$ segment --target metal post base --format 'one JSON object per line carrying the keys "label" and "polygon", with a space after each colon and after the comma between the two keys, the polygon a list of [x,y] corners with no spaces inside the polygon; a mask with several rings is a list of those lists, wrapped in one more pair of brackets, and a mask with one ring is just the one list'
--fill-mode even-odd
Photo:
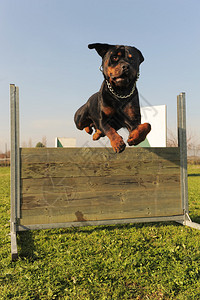
{"label": "metal post base", "polygon": [[11,257],[12,261],[14,261],[18,259],[18,255],[17,244],[17,237],[16,232],[11,232]]}
{"label": "metal post base", "polygon": [[195,229],[200,230],[200,224],[193,222],[187,212],[185,215],[185,218],[183,222],[178,221],[178,223],[182,223],[181,224]]}

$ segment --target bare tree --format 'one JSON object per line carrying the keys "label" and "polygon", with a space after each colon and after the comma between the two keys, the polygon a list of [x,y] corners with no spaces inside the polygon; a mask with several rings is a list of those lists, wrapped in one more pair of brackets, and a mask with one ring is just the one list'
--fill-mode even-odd
{"label": "bare tree", "polygon": [[178,145],[178,140],[177,135],[173,130],[168,128],[167,133],[167,147],[177,147]]}
{"label": "bare tree", "polygon": [[[198,153],[200,149],[199,138],[191,129],[188,129],[187,132],[187,143],[188,155],[191,156],[198,156]],[[176,132],[170,129],[168,129],[167,147],[177,147],[178,145],[178,138]]]}
{"label": "bare tree", "polygon": [[22,144],[22,148],[27,148],[27,142],[23,141]]}
{"label": "bare tree", "polygon": [[43,136],[42,139],[42,143],[46,148],[47,144],[47,140],[46,136]]}
{"label": "bare tree", "polygon": [[32,148],[32,140],[33,139],[29,138],[28,145],[29,148]]}

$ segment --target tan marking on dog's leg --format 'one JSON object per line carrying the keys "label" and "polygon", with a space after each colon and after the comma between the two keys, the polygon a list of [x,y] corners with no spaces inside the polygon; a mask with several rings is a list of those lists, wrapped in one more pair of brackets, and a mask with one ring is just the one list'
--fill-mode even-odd
{"label": "tan marking on dog's leg", "polygon": [[92,134],[93,130],[92,127],[88,126],[89,127],[85,127],[85,130],[88,134]]}
{"label": "tan marking on dog's leg", "polygon": [[106,132],[106,136],[110,139],[111,145],[113,149],[116,153],[120,153],[121,152],[125,149],[126,145],[124,142],[122,137],[117,133],[115,129],[111,128]]}
{"label": "tan marking on dog's leg", "polygon": [[129,146],[136,145],[140,144],[143,140],[144,141],[147,135],[151,130],[151,125],[149,123],[146,123],[138,125],[138,127],[131,132],[130,131],[129,137],[127,141],[129,145]]}
{"label": "tan marking on dog's leg", "polygon": [[94,140],[99,140],[102,135],[102,132],[98,129],[97,129],[93,136],[93,140],[96,141]]}

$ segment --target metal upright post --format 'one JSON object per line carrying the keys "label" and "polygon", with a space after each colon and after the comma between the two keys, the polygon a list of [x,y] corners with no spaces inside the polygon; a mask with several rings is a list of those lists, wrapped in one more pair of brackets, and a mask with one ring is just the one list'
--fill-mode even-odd
{"label": "metal upright post", "polygon": [[16,194],[17,205],[16,210],[17,208],[17,219],[21,218],[20,217],[20,136],[19,119],[19,87],[16,87],[16,144],[17,148],[16,155],[17,160],[16,163],[17,181],[17,196]]}
{"label": "metal upright post", "polygon": [[178,145],[180,149],[180,153],[181,171],[181,185],[182,203],[184,214],[188,214],[189,213],[188,206],[188,191],[187,170],[187,147],[186,126],[186,108],[185,97],[185,93],[181,93],[177,98],[177,102],[178,122]]}
{"label": "metal upright post", "polygon": [[186,125],[186,108],[185,93],[181,93],[181,94],[177,96],[177,101],[178,123],[178,145],[180,149],[181,175],[181,186],[182,204],[184,216],[184,220],[183,224],[193,228],[198,229],[200,230],[200,224],[191,221],[190,217],[189,216],[188,195],[188,185],[187,164],[187,146]]}
{"label": "metal upright post", "polygon": [[17,245],[17,239],[16,235],[17,229],[17,219],[19,216],[20,201],[19,196],[20,198],[19,177],[19,89],[14,84],[10,84],[10,113],[11,135],[11,218],[10,222],[11,232],[11,254],[12,260],[16,260],[18,256]]}

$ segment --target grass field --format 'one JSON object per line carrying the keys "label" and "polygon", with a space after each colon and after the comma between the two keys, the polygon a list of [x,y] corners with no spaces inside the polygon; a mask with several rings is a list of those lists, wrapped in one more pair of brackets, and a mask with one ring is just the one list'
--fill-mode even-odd
{"label": "grass field", "polygon": [[[200,232],[174,223],[165,223],[110,226],[90,227],[23,232],[18,235],[19,261],[11,262],[10,248],[9,223],[10,202],[9,181],[9,168],[0,168],[0,268],[0,299],[85,299],[107,299],[155,299],[200,299]],[[189,166],[189,193],[190,215],[193,220],[200,223],[200,166]]]}

